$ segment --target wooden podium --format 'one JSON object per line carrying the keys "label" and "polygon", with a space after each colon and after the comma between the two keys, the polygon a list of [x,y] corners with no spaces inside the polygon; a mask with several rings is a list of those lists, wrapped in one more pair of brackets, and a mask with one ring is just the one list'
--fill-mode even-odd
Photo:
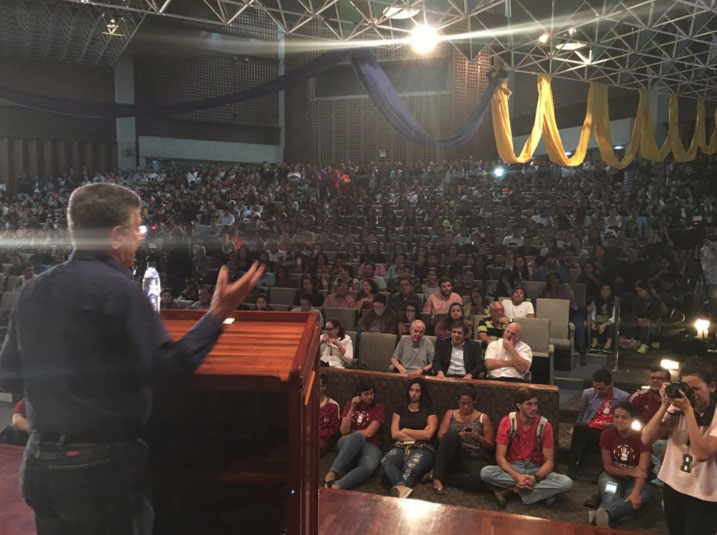
{"label": "wooden podium", "polygon": [[[158,387],[150,439],[154,443],[152,464],[158,533],[285,533],[295,535],[315,535],[318,531],[318,347],[321,327],[316,313],[262,312],[241,312],[237,311],[207,358],[190,378],[170,378]],[[205,312],[200,311],[166,310],[161,312],[164,325],[174,340],[181,338]]]}

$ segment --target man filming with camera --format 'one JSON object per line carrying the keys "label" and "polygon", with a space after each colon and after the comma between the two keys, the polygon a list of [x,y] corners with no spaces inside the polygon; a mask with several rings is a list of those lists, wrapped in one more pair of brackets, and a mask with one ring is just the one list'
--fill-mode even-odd
{"label": "man filming with camera", "polygon": [[664,459],[658,477],[664,484],[663,492],[665,516],[670,535],[714,535],[717,530],[717,420],[715,416],[715,374],[708,364],[698,359],[686,362],[680,373],[680,382],[664,384],[661,389],[661,405],[657,412],[643,429],[642,440],[645,444],[651,444],[666,433],[668,440]]}

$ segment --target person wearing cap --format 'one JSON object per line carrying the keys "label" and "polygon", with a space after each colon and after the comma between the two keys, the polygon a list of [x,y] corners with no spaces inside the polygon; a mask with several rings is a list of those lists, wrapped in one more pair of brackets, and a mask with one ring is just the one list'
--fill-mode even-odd
{"label": "person wearing cap", "polygon": [[535,318],[535,311],[532,303],[526,300],[526,294],[523,288],[518,287],[513,290],[511,299],[505,299],[501,301],[505,311],[505,315],[512,321],[518,318]]}
{"label": "person wearing cap", "polygon": [[390,308],[386,306],[387,300],[385,294],[378,294],[373,297],[372,308],[366,310],[362,316],[359,325],[359,329],[363,332],[374,332],[392,334],[398,334],[398,317]]}

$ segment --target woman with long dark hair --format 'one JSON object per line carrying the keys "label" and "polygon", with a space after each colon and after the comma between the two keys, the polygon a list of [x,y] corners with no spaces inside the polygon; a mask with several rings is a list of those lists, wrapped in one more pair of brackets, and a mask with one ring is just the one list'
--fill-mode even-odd
{"label": "woman with long dark hair", "polygon": [[430,470],[433,463],[435,448],[432,440],[438,425],[437,415],[432,407],[431,398],[422,379],[416,378],[409,383],[406,393],[406,404],[402,406],[392,415],[391,434],[395,442],[393,446],[381,461],[385,473],[392,485],[390,493],[394,497],[407,498],[412,492],[414,483]]}

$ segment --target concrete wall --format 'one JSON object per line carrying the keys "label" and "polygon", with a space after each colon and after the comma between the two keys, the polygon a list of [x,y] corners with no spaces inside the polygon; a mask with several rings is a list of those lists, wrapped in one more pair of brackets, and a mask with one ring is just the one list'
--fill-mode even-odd
{"label": "concrete wall", "polygon": [[240,162],[282,162],[282,148],[278,145],[268,145],[211,141],[143,136],[139,136],[139,149],[140,165],[144,164],[146,159],[150,160],[155,158],[184,160],[205,161]]}

